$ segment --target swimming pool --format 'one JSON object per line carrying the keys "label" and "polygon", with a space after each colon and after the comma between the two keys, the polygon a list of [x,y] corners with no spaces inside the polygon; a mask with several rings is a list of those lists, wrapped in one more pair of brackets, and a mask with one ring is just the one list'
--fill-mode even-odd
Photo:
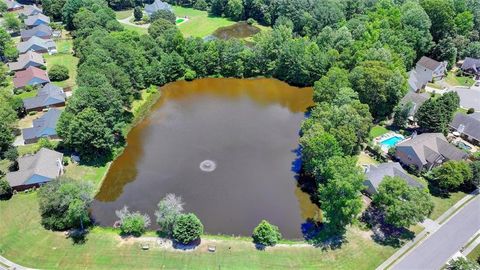
{"label": "swimming pool", "polygon": [[404,139],[400,136],[393,136],[384,140],[380,141],[380,144],[384,147],[388,149],[395,146],[397,144]]}

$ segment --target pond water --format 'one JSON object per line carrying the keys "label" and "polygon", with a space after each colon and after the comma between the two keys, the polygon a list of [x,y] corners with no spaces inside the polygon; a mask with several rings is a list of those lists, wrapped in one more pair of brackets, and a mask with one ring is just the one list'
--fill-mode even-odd
{"label": "pond water", "polygon": [[207,233],[249,236],[256,225],[264,218],[279,227],[284,237],[294,239],[302,237],[302,227],[308,218],[318,219],[321,211],[311,201],[309,196],[298,187],[295,170],[298,166],[297,154],[300,124],[304,117],[305,110],[312,105],[312,88],[295,88],[277,80],[269,79],[202,79],[191,82],[175,82],[162,87],[162,96],[144,121],[131,130],[127,138],[128,145],[123,154],[114,161],[92,206],[92,215],[98,224],[111,227],[117,219],[114,212],[126,205],[132,210],[146,212],[155,221],[154,211],[159,200],[169,192],[183,197],[186,212],[194,212],[202,221]]}
{"label": "pond water", "polygon": [[212,35],[217,38],[220,39],[224,39],[224,40],[232,38],[236,38],[240,39],[250,37],[260,32],[260,30],[257,26],[250,25],[246,22],[244,21],[242,22],[238,22],[230,26],[222,27],[218,28]]}

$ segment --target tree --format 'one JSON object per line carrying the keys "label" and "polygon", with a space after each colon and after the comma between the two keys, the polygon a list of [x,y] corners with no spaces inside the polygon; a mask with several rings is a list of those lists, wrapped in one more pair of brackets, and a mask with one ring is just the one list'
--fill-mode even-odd
{"label": "tree", "polygon": [[11,146],[6,150],[4,154],[4,158],[13,162],[17,160],[18,156],[19,156],[17,148],[13,146]]}
{"label": "tree", "polygon": [[333,233],[343,233],[347,225],[351,223],[361,211],[362,205],[362,201],[361,192],[364,188],[364,175],[360,169],[356,164],[357,160],[352,157],[333,157],[328,161],[324,175],[324,180],[319,184],[318,196],[328,230]]}
{"label": "tree", "polygon": [[48,73],[49,77],[52,81],[63,81],[68,79],[69,77],[69,71],[67,67],[63,65],[56,64],[52,66]]}
{"label": "tree", "polygon": [[62,18],[62,9],[66,2],[66,0],[42,0],[42,5],[43,11],[46,15],[51,17],[56,21],[61,20]]}
{"label": "tree", "polygon": [[449,37],[442,39],[434,46],[433,50],[433,54],[435,58],[444,60],[448,61],[448,68],[450,68],[454,66],[456,62],[457,53],[458,51],[454,41],[452,37]]}
{"label": "tree", "polygon": [[2,1],[1,3],[0,1],[0,13],[3,13],[7,11],[8,7],[6,3]]}
{"label": "tree", "polygon": [[472,173],[472,177],[469,182],[474,186],[475,186],[478,188],[480,188],[480,160],[473,161],[475,162],[470,163],[470,165]]}
{"label": "tree", "polygon": [[14,32],[19,32],[22,25],[20,21],[14,13],[6,13],[3,15],[4,19],[4,24],[3,24],[7,30]]}
{"label": "tree", "polygon": [[176,29],[176,26],[173,24],[164,19],[160,18],[152,22],[148,29],[148,33],[154,38],[157,38],[161,36],[170,29]]}
{"label": "tree", "polygon": [[472,261],[466,258],[462,257],[459,257],[455,259],[451,259],[448,263],[446,267],[447,270],[479,270],[480,268],[479,264],[478,264],[474,261]]}
{"label": "tree", "polygon": [[468,36],[473,29],[474,27],[474,17],[472,13],[468,11],[463,11],[465,12],[458,13],[454,19],[455,23],[456,32],[461,35]]}
{"label": "tree", "polygon": [[62,19],[66,26],[67,31],[68,30],[73,30],[74,28],[73,20],[75,15],[78,11],[84,4],[84,0],[66,0],[66,1],[62,9]]}
{"label": "tree", "polygon": [[133,13],[135,21],[139,21],[141,20],[143,16],[143,12],[141,7],[137,6],[134,9]]}
{"label": "tree", "polygon": [[281,238],[281,234],[278,227],[269,223],[268,221],[264,220],[262,220],[255,228],[253,232],[252,236],[254,243],[266,246],[273,246],[278,243],[278,242]]}
{"label": "tree", "polygon": [[463,53],[463,57],[465,57],[480,58],[480,43],[478,40],[477,42],[473,42],[469,43]]}
{"label": "tree", "polygon": [[146,228],[151,225],[150,217],[146,214],[142,214],[139,212],[130,212],[126,206],[120,210],[114,211],[119,219],[121,233],[124,235],[132,235],[136,237],[140,236],[144,233]]}
{"label": "tree", "polygon": [[459,187],[467,181],[473,178],[472,170],[468,164],[464,161],[455,161],[451,160],[446,162],[442,165],[438,167],[433,169],[433,176],[439,187],[444,189],[453,190]]}
{"label": "tree", "polygon": [[173,24],[175,24],[176,20],[176,18],[175,14],[168,10],[157,10],[159,11],[155,11],[149,18],[150,22],[152,22],[159,19],[163,19]]}
{"label": "tree", "polygon": [[174,195],[176,194],[168,193],[158,204],[158,210],[154,213],[157,218],[157,223],[161,226],[162,230],[171,234],[173,230],[173,227],[178,218],[183,211],[183,207],[184,203],[181,197]]}
{"label": "tree", "polygon": [[41,223],[45,228],[55,230],[65,230],[89,222],[88,213],[88,209],[93,199],[93,187],[91,183],[87,181],[79,181],[63,177],[62,178],[56,179],[41,186],[38,193],[39,201],[39,206],[41,217]]}
{"label": "tree", "polygon": [[409,186],[404,179],[396,176],[394,177],[386,176],[380,184],[378,189],[378,193],[373,197],[373,202],[384,211],[386,222],[397,227],[408,227],[426,219],[434,207],[430,194],[426,191],[416,187]]}
{"label": "tree", "polygon": [[174,240],[180,243],[184,244],[188,244],[197,239],[203,234],[204,227],[200,220],[192,213],[187,214],[181,214],[177,219],[173,227],[172,235]]}
{"label": "tree", "polygon": [[405,128],[408,123],[408,118],[412,109],[414,105],[411,101],[405,104],[400,104],[394,108],[394,119],[393,124],[398,127],[403,128]]}
{"label": "tree", "polygon": [[230,18],[236,21],[242,19],[244,15],[244,8],[242,0],[228,0],[225,9],[225,16]]}
{"label": "tree", "polygon": [[9,149],[14,138],[10,124],[6,121],[0,121],[0,156],[4,156],[5,152]]}
{"label": "tree", "polygon": [[448,129],[448,125],[452,120],[454,114],[459,106],[460,99],[456,92],[450,92],[445,94],[437,99],[430,98],[430,99],[420,106],[416,114],[417,121],[419,126],[424,130],[431,132],[439,132],[446,133]]}
{"label": "tree", "polygon": [[0,176],[0,199],[6,198],[10,197],[13,191],[8,181],[2,176],[1,178]]}
{"label": "tree", "polygon": [[11,38],[10,34],[8,33],[4,27],[0,27],[0,58],[4,57],[11,61],[16,59],[18,55],[18,52],[15,46],[15,44]]}
{"label": "tree", "polygon": [[452,4],[453,1],[445,0],[421,0],[420,3],[423,8],[428,15],[431,21],[431,28],[430,30],[433,37],[434,41],[438,41],[454,33],[455,29],[455,24],[454,20],[455,12],[454,8]]}
{"label": "tree", "polygon": [[351,87],[351,85],[348,76],[348,71],[337,67],[332,67],[325,76],[324,76],[319,80],[315,82],[314,87],[314,94],[313,98],[316,103],[325,102],[332,102],[338,92],[342,88]]}
{"label": "tree", "polygon": [[197,0],[194,5],[193,8],[198,10],[207,11],[208,9],[208,5],[206,1],[204,0]]}

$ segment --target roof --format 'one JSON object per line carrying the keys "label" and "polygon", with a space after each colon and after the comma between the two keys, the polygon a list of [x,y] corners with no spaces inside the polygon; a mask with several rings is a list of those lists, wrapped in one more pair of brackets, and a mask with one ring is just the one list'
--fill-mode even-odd
{"label": "roof", "polygon": [[149,15],[150,15],[157,11],[162,10],[166,10],[171,11],[173,10],[170,4],[163,2],[159,0],[155,0],[152,4],[148,5],[145,5],[145,12]]}
{"label": "roof", "polygon": [[475,112],[477,113],[469,114],[457,113],[454,118],[450,124],[450,126],[459,132],[468,135],[468,136],[480,141],[480,112]]}
{"label": "roof", "polygon": [[51,27],[47,25],[43,24],[42,24],[29,29],[27,29],[21,30],[21,35],[22,39],[26,39],[30,38],[34,36],[41,37],[51,37],[53,32]]}
{"label": "roof", "polygon": [[[409,139],[399,143],[396,146],[397,151],[403,151],[416,156],[422,163],[424,165],[428,163],[433,163],[437,161],[439,157],[443,157],[449,160],[460,160],[465,158],[469,155],[463,151],[454,146],[448,142],[443,134],[439,133],[426,133],[422,134],[413,136]],[[406,148],[414,151],[407,151]]]}
{"label": "roof", "polygon": [[38,25],[35,23],[39,20],[44,22],[48,24],[50,23],[50,18],[41,13],[33,15],[27,17],[24,21],[25,25],[30,26]]}
{"label": "roof", "polygon": [[[48,77],[47,72],[43,70],[36,67],[29,67],[25,70],[16,72],[13,81],[15,89],[16,88],[21,88],[28,85],[34,85],[50,81]],[[31,81],[35,79],[35,83]]]}
{"label": "roof", "polygon": [[41,8],[40,8],[35,5],[25,5],[23,11],[22,9],[21,14],[28,16],[29,16],[41,13],[43,12]]}
{"label": "roof", "polygon": [[461,67],[462,70],[472,70],[475,72],[480,72],[480,59],[466,57]]}
{"label": "roof", "polygon": [[44,50],[49,50],[53,48],[56,48],[55,42],[53,40],[49,39],[43,39],[36,36],[32,36],[29,40],[24,42],[20,42],[17,46],[17,48],[20,53],[24,53],[32,49],[33,46],[37,46]]}
{"label": "roof", "polygon": [[25,109],[29,110],[29,109],[45,107],[57,104],[64,103],[66,98],[66,96],[62,88],[58,87],[51,83],[48,83],[40,89],[35,97],[24,99],[23,102]]}
{"label": "roof", "polygon": [[49,111],[39,118],[33,120],[33,127],[24,129],[22,131],[23,136],[24,140],[26,140],[44,137],[44,136],[55,135],[56,133],[55,131],[57,123],[62,111],[57,109],[52,108]]}
{"label": "roof", "polygon": [[417,63],[417,65],[419,65],[433,71],[434,70],[435,70],[442,65],[442,63],[428,57],[424,56],[422,56],[420,60]]}
{"label": "roof", "polygon": [[38,53],[31,51],[27,51],[26,53],[19,55],[17,62],[14,62],[8,63],[9,68],[13,71],[25,69],[27,64],[30,62],[36,63],[39,65],[44,65],[44,59],[42,55]]}
{"label": "roof", "polygon": [[366,181],[370,182],[371,186],[373,187],[375,192],[377,192],[379,186],[386,176],[397,177],[401,178],[410,186],[418,187],[423,189],[424,186],[407,173],[401,166],[399,162],[390,162],[388,163],[384,163],[377,165],[372,165],[367,169],[366,174]]}
{"label": "roof", "polygon": [[405,105],[410,102],[413,103],[413,106],[410,112],[409,111],[409,116],[414,116],[418,110],[419,107],[429,99],[429,98],[428,94],[424,93],[417,93],[413,91],[408,91],[406,95],[400,100],[400,105]]}
{"label": "roof", "polygon": [[[7,173],[6,178],[12,187],[31,184],[36,184],[50,180],[58,177],[61,173],[62,168],[61,161],[63,157],[63,154],[46,148],[42,148],[35,154],[22,157],[18,159],[19,170],[14,172]],[[33,176],[37,176],[36,180]]]}
{"label": "roof", "polygon": [[432,80],[432,75],[428,72],[427,72],[422,69],[416,69],[410,70],[409,75],[408,83],[411,91],[416,91],[423,88],[428,82]]}
{"label": "roof", "polygon": [[7,9],[15,9],[21,7],[23,7],[23,5],[15,1],[5,0],[3,1],[6,3],[7,7]]}

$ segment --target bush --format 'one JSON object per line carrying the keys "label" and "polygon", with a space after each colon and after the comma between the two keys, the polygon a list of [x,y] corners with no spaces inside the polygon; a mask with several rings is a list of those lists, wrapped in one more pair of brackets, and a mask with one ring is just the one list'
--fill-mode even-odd
{"label": "bush", "polygon": [[37,151],[41,149],[41,148],[45,148],[53,150],[54,148],[54,144],[47,138],[40,138],[37,143]]}
{"label": "bush", "polygon": [[130,212],[126,206],[120,210],[116,211],[116,214],[119,218],[121,234],[124,235],[132,235],[136,237],[140,236],[144,233],[146,228],[151,224],[150,218],[147,214],[142,214],[139,212]]}
{"label": "bush", "polygon": [[247,20],[247,24],[252,25],[256,23],[255,19],[251,18],[248,18]]}
{"label": "bush", "polygon": [[143,14],[141,7],[138,6],[134,8],[134,13],[133,11],[134,19],[135,21],[139,21],[142,20]]}
{"label": "bush", "polygon": [[467,110],[467,114],[472,114],[476,111],[475,110],[474,108],[470,108]]}
{"label": "bush", "polygon": [[180,216],[183,211],[183,206],[184,204],[181,197],[174,195],[176,194],[169,193],[158,203],[157,207],[158,209],[155,214],[157,218],[157,222],[160,226],[162,231],[168,233],[170,236],[172,233],[173,227],[176,222],[178,217]]}
{"label": "bush", "polygon": [[474,261],[462,257],[458,257],[458,258],[450,260],[445,268],[445,269],[450,270],[479,270],[480,268],[480,266]]}
{"label": "bush", "polygon": [[473,176],[472,170],[468,163],[464,161],[455,161],[451,160],[446,162],[442,165],[432,170],[433,175],[440,188],[450,190],[454,190],[470,180]]}
{"label": "bush", "polygon": [[193,8],[198,10],[207,11],[208,9],[208,5],[206,1],[204,0],[197,0],[193,6]]}
{"label": "bush", "polygon": [[65,156],[64,156],[62,160],[62,164],[65,166],[67,166],[69,164],[70,160],[70,158]]}
{"label": "bush", "polygon": [[18,148],[13,147],[9,147],[5,153],[4,152],[4,157],[9,160],[11,161],[15,161],[18,157],[19,155],[17,149]]}
{"label": "bush", "polygon": [[173,232],[172,237],[178,242],[183,244],[187,244],[199,238],[203,233],[203,229],[204,229],[203,225],[193,212],[192,213],[179,215],[173,227]]}
{"label": "bush", "polygon": [[0,181],[0,198],[7,198],[11,196],[13,191],[9,183],[5,178],[1,178]]}
{"label": "bush", "polygon": [[184,77],[186,81],[191,81],[195,79],[197,75],[195,71],[190,69],[187,69],[185,73]]}
{"label": "bush", "polygon": [[65,66],[56,64],[55,66],[54,64],[48,73],[48,74],[51,81],[63,81],[68,79],[69,77],[69,72],[67,67]]}
{"label": "bush", "polygon": [[277,226],[271,224],[267,221],[266,220],[262,220],[258,226],[254,229],[252,236],[254,243],[263,245],[268,246],[273,246],[278,243],[278,242],[281,238],[281,235]]}

